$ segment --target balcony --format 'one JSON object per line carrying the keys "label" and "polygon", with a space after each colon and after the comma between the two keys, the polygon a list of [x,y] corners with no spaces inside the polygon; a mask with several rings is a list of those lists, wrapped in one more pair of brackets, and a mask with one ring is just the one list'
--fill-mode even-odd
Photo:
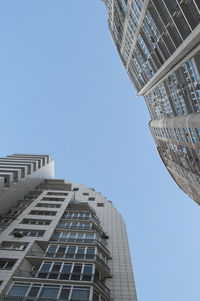
{"label": "balcony", "polygon": [[45,258],[51,258],[69,260],[74,260],[78,261],[82,260],[91,261],[96,261],[99,266],[100,264],[101,270],[102,268],[107,277],[109,277],[111,276],[110,271],[110,269],[106,263],[97,255],[93,254],[77,254],[63,253],[55,252],[57,253],[43,252],[36,252],[32,251],[28,254],[27,254],[26,258],[38,258],[43,260]]}
{"label": "balcony", "polygon": [[94,224],[90,225],[88,223],[88,227],[87,225],[67,225],[63,226],[58,224],[56,228],[58,230],[79,230],[83,231],[81,230],[88,231],[94,231],[98,233],[98,234],[102,234],[102,229],[99,225],[92,223]]}
{"label": "balcony", "polygon": [[52,237],[50,241],[51,242],[67,243],[71,243],[75,244],[74,243],[86,244],[90,243],[89,244],[93,243],[98,245],[105,250],[109,258],[110,258],[110,254],[108,249],[106,248],[104,244],[97,239],[87,239],[71,238],[59,238],[57,239]]}
{"label": "balcony", "polygon": [[86,299],[88,300],[84,299],[85,300],[78,299],[65,299],[61,298],[57,299],[44,298],[32,297],[27,297],[11,296],[5,296],[3,299],[3,301],[46,301],[44,300],[49,301],[93,301],[90,299]]}
{"label": "balcony", "polygon": [[83,221],[81,220],[87,221],[91,221],[95,223],[99,228],[100,225],[99,220],[96,218],[92,216],[78,216],[76,217],[67,215],[63,215],[62,219],[65,220],[71,220],[75,221],[73,220],[77,221],[79,220]]}
{"label": "balcony", "polygon": [[[44,281],[44,280],[57,281],[67,281],[68,283],[72,281],[72,282],[76,281],[85,282],[92,282],[96,284],[100,289],[104,291],[104,293],[110,296],[110,289],[100,280],[94,276],[94,274],[73,273],[59,272],[45,272],[37,270],[19,270],[17,274],[13,276],[14,279],[18,281],[24,281],[28,279],[36,279]],[[11,301],[9,299],[5,301]]]}

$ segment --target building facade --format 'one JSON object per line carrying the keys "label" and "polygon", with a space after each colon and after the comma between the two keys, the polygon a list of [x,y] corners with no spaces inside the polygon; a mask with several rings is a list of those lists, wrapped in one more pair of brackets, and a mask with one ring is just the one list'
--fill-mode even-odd
{"label": "building facade", "polygon": [[200,205],[200,4],[199,0],[106,0],[105,2],[108,13],[108,23],[111,34],[122,62],[133,86],[139,95],[144,97],[151,118],[149,126],[159,154],[164,164],[173,178],[180,188]]}
{"label": "building facade", "polygon": [[[0,162],[8,163],[10,171],[1,174],[3,186],[0,195],[1,206],[6,199],[8,211],[4,205],[0,211],[0,300],[9,301],[51,301],[55,300],[86,301],[137,301],[125,224],[119,214],[110,201],[95,191],[84,186],[63,180],[53,178],[53,163],[48,156],[22,155],[17,154],[0,160]],[[6,192],[12,197],[11,207],[6,197]],[[29,170],[29,174],[25,174],[25,170]],[[14,177],[15,181],[8,180],[8,175],[10,180]],[[16,170],[20,170],[17,177]],[[45,174],[50,177],[45,179]],[[20,171],[23,176],[19,177]],[[28,185],[26,182],[29,176]]]}

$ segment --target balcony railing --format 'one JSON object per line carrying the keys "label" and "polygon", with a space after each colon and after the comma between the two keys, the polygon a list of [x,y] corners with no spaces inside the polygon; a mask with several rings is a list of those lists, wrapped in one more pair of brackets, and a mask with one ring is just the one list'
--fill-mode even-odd
{"label": "balcony railing", "polygon": [[108,287],[92,274],[77,273],[55,272],[48,272],[37,270],[19,270],[17,274],[12,277],[23,278],[28,278],[41,279],[45,280],[44,279],[67,281],[79,281],[86,282],[84,281],[91,282],[95,282],[109,297],[110,295],[110,290]]}
{"label": "balcony railing", "polygon": [[60,259],[58,258],[67,259],[73,259],[80,260],[80,259],[84,260],[88,260],[97,261],[102,267],[102,268],[106,270],[106,272],[110,274],[110,269],[108,266],[98,255],[94,254],[84,254],[62,253],[57,252],[52,253],[48,252],[36,252],[32,251],[26,255],[30,257],[49,258],[53,258]]}
{"label": "balcony railing", "polygon": [[109,296],[110,296],[110,289],[103,283],[97,278],[94,278],[94,282]]}

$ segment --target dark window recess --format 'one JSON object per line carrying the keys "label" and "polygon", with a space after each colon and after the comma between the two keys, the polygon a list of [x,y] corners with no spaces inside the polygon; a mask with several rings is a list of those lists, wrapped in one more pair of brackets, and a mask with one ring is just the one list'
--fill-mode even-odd
{"label": "dark window recess", "polygon": [[79,188],[73,188],[73,191],[79,191]]}
{"label": "dark window recess", "polygon": [[16,259],[4,259],[0,258],[0,270],[11,270],[14,265],[16,261]]}

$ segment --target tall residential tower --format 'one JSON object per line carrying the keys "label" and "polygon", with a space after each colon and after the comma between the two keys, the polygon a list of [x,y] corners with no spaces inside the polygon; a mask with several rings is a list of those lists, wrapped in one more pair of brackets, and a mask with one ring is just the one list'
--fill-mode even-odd
{"label": "tall residential tower", "polygon": [[110,31],[118,52],[132,84],[139,95],[144,97],[151,119],[149,126],[159,154],[164,164],[173,178],[180,188],[200,205],[200,0],[104,0],[108,13],[108,22]]}
{"label": "tall residential tower", "polygon": [[125,224],[120,215],[110,201],[90,188],[64,180],[54,179],[53,163],[47,155],[23,155],[18,154],[0,159],[1,189],[0,198],[0,300],[7,301],[106,301],[137,301]]}

